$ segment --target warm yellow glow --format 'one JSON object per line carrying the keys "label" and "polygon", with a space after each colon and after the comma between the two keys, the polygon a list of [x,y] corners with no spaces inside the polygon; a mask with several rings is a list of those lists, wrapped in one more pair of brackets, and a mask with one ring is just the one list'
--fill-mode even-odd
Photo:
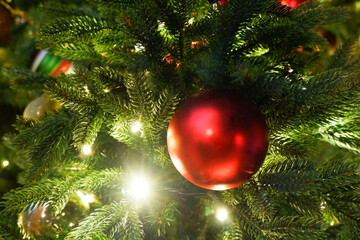
{"label": "warm yellow glow", "polygon": [[69,227],[73,227],[74,225],[74,223],[70,223],[69,226]]}
{"label": "warm yellow glow", "polygon": [[223,222],[224,221],[228,218],[228,213],[226,209],[224,208],[219,208],[216,212],[216,217],[219,221]]}
{"label": "warm yellow glow", "polygon": [[134,133],[139,132],[142,126],[140,122],[136,122],[132,124],[131,127],[131,131]]}
{"label": "warm yellow glow", "polygon": [[135,174],[137,175],[132,175],[128,185],[126,189],[125,188],[125,193],[137,201],[143,201],[147,200],[150,196],[151,190],[151,185],[149,181],[146,176],[139,174]]}
{"label": "warm yellow glow", "polygon": [[104,89],[104,92],[107,93],[111,90],[108,89]]}
{"label": "warm yellow glow", "polygon": [[86,208],[89,208],[89,203],[91,203],[95,201],[94,196],[93,194],[84,194],[83,192],[79,191],[76,192],[77,194],[80,198],[83,204]]}
{"label": "warm yellow glow", "polygon": [[336,223],[333,221],[331,221],[330,224],[332,226]]}
{"label": "warm yellow glow", "polygon": [[3,168],[4,167],[7,167],[9,165],[9,161],[8,160],[4,160],[2,163]]}
{"label": "warm yellow glow", "polygon": [[92,149],[91,145],[87,144],[85,144],[82,146],[82,150],[81,150],[84,155],[90,155],[92,153]]}

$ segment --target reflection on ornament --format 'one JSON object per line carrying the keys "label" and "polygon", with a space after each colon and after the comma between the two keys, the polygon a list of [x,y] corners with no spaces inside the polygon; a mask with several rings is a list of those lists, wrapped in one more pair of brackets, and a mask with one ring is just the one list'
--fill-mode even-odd
{"label": "reflection on ornament", "polygon": [[36,55],[31,67],[31,70],[46,74],[46,75],[54,77],[62,73],[70,74],[73,73],[72,65],[69,61],[64,60],[59,57],[49,53],[47,51],[41,50]]}
{"label": "reflection on ornament", "polygon": [[207,189],[216,190],[223,190],[236,187],[247,181],[259,169],[265,158],[268,146],[268,129],[264,117],[253,103],[240,97],[235,93],[231,91],[219,90],[207,90],[187,99],[176,111],[170,122],[167,135],[167,144],[169,153],[172,161],[177,170],[188,180],[194,184]]}
{"label": "reflection on ornament", "polygon": [[21,231],[24,236],[24,238],[28,238],[38,236],[45,236],[50,234],[52,225],[55,218],[50,215],[50,211],[47,209],[47,205],[43,203],[39,203],[31,205],[29,211],[25,211],[20,214],[18,218],[18,225]]}
{"label": "reflection on ornament", "polygon": [[60,104],[57,103],[52,101],[44,94],[41,95],[41,96],[35,99],[29,103],[26,107],[24,111],[23,116],[25,118],[34,119],[32,120],[38,121],[40,117],[42,117],[45,113],[50,112],[56,110],[60,108]]}

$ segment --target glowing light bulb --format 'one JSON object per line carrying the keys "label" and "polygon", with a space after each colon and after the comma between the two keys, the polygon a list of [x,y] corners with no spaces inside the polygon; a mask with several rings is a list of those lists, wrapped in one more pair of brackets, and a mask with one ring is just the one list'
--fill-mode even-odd
{"label": "glowing light bulb", "polygon": [[84,194],[83,192],[79,191],[76,192],[77,194],[80,198],[83,204],[86,208],[89,208],[89,203],[91,203],[95,201],[94,196],[93,194]]}
{"label": "glowing light bulb", "polygon": [[9,161],[8,160],[4,160],[2,163],[2,165],[4,168],[8,166],[9,165]]}
{"label": "glowing light bulb", "polygon": [[92,149],[91,145],[87,144],[85,144],[82,146],[82,150],[81,150],[84,155],[90,155],[92,153]]}
{"label": "glowing light bulb", "polygon": [[86,85],[83,87],[85,91],[87,94],[90,93],[90,92],[87,85]]}
{"label": "glowing light bulb", "polygon": [[219,221],[223,222],[224,221],[228,218],[228,213],[226,209],[225,208],[221,208],[219,209],[218,209],[216,213],[216,217]]}
{"label": "glowing light bulb", "polygon": [[131,127],[131,131],[134,133],[139,132],[142,126],[140,122],[137,122],[133,123]]}
{"label": "glowing light bulb", "polygon": [[149,198],[151,190],[151,185],[149,181],[145,176],[139,174],[137,175],[132,175],[128,185],[124,192],[134,199],[138,201],[143,201]]}
{"label": "glowing light bulb", "polygon": [[146,48],[144,46],[140,44],[137,44],[133,47],[135,48],[135,52],[140,52],[144,50]]}

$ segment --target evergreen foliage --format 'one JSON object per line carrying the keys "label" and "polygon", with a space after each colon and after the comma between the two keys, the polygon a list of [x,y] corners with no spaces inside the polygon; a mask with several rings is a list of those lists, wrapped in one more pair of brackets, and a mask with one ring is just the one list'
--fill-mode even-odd
{"label": "evergreen foliage", "polygon": [[[15,127],[18,132],[11,140],[11,146],[17,153],[16,163],[24,169],[19,178],[22,186],[5,194],[1,203],[0,224],[0,239],[20,239],[22,234],[16,225],[16,217],[23,212],[36,210],[43,203],[58,222],[51,233],[44,235],[30,234],[33,239],[270,239],[357,239],[360,234],[360,193],[359,155],[360,151],[359,58],[353,50],[353,42],[346,42],[329,58],[322,58],[325,41],[316,31],[317,26],[345,20],[348,16],[345,9],[327,7],[316,1],[305,3],[294,9],[272,0],[229,0],[226,7],[213,6],[206,0],[91,0],[87,6],[65,5],[50,1],[39,7],[46,20],[36,34],[36,46],[72,62],[75,67],[75,73],[51,77],[18,67],[2,68],[0,74],[12,79],[13,88],[22,91],[44,92],[53,100],[63,105],[60,110],[41,117],[39,121],[18,117]],[[221,88],[234,89],[254,102],[265,116],[270,132],[269,150],[263,166],[249,181],[236,188],[224,191],[209,191],[196,187],[181,177],[171,163],[166,146],[166,132],[168,124],[179,104],[203,88]],[[152,177],[153,195],[143,204],[136,203],[128,193],[128,182],[135,171],[145,171]],[[70,203],[82,204],[75,196],[80,192],[95,194],[96,201],[71,225],[61,217]],[[229,219],[224,223],[217,222],[214,217],[217,206],[225,206],[229,211]],[[325,146],[333,151],[332,157],[320,155]],[[84,145],[91,146],[92,153],[88,155],[81,150]],[[138,123],[139,129],[132,129]]]}

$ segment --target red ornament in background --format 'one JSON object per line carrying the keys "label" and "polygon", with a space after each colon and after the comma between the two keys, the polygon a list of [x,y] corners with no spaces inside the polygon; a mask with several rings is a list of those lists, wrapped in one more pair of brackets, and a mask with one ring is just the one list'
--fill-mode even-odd
{"label": "red ornament in background", "polygon": [[196,95],[191,97],[184,102],[176,111],[170,122],[167,134],[167,140],[168,150],[173,163],[179,172],[189,181],[203,188],[214,190],[223,190],[236,187],[247,181],[261,166],[266,156],[268,145],[268,129],[264,117],[253,103],[240,97],[235,92],[224,90],[206,90]]}
{"label": "red ornament in background", "polygon": [[220,6],[225,7],[226,7],[228,0],[209,0],[209,3],[212,4],[216,3],[218,7]]}
{"label": "red ornament in background", "polygon": [[282,3],[280,4],[286,5],[293,8],[298,6],[300,4],[307,1],[308,0],[278,0]]}

